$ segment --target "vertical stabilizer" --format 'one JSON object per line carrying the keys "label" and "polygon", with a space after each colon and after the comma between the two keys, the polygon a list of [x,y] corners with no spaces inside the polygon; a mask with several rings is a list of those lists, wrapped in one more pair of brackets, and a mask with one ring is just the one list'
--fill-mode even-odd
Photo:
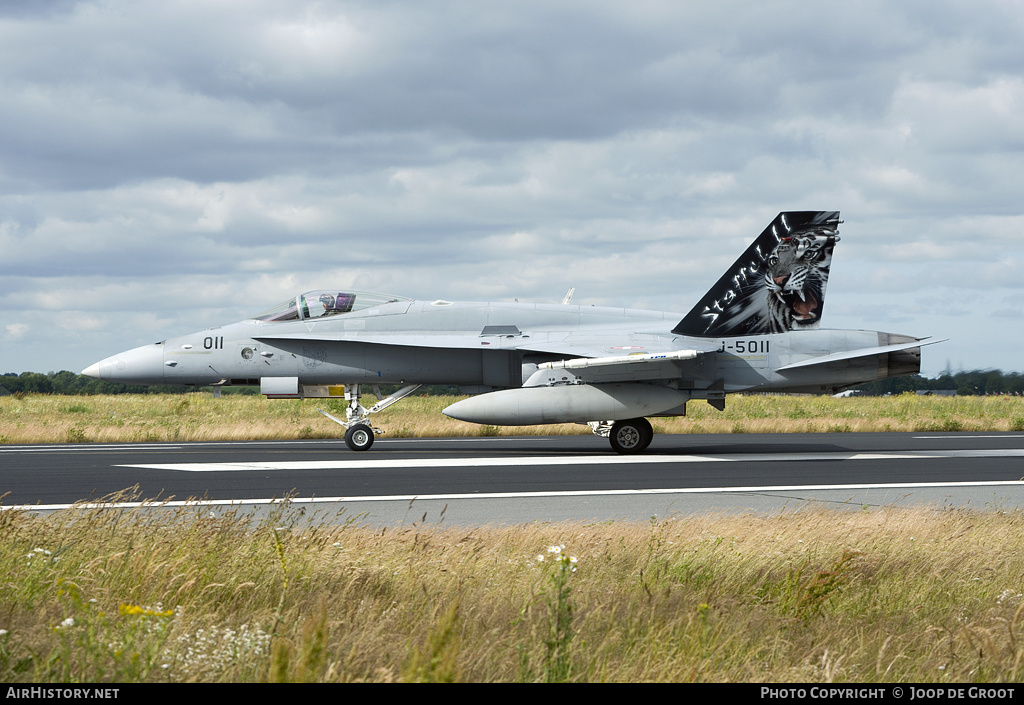
{"label": "vertical stabilizer", "polygon": [[722,337],[774,333],[817,327],[820,322],[833,250],[838,238],[839,211],[834,211],[781,212],[673,330],[675,334],[699,337]]}

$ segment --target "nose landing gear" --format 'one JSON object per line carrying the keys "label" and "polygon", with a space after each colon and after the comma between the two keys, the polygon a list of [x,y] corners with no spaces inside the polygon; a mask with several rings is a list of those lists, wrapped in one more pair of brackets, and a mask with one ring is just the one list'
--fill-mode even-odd
{"label": "nose landing gear", "polygon": [[371,427],[369,420],[369,414],[376,413],[399,401],[418,389],[421,385],[409,385],[402,388],[385,398],[382,397],[377,386],[372,386],[379,402],[368,409],[360,405],[360,384],[346,385],[345,392],[346,406],[346,421],[342,421],[322,409],[316,409],[320,413],[346,428],[345,437],[345,442],[349,449],[355,451],[365,451],[370,449],[373,444],[376,433],[384,433],[381,429]]}
{"label": "nose landing gear", "polygon": [[345,441],[350,450],[357,451],[362,451],[369,450],[374,441],[374,433],[371,427],[365,424],[360,423],[347,429],[345,435]]}

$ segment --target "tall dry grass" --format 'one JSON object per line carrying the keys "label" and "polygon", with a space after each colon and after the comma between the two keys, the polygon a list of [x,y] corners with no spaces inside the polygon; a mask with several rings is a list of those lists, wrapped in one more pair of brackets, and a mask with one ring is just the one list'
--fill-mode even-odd
{"label": "tall dry grass", "polygon": [[17,511],[0,512],[0,681],[527,681],[990,682],[1020,680],[1024,645],[1024,530],[1021,514],[892,509],[868,513],[808,510],[771,517],[737,516],[688,517],[651,523],[545,524],[469,529],[416,525],[379,531],[337,518],[319,524],[282,509],[264,522],[204,510],[70,510],[39,519]]}
{"label": "tall dry grass", "polygon": [[[77,397],[34,395],[0,398],[0,443],[41,443],[242,440],[333,438],[343,435],[341,427],[315,411],[319,407],[343,418],[344,403],[328,400],[267,400],[261,397],[233,395],[217,398],[205,392],[180,396],[136,395]],[[832,432],[889,431],[1024,431],[1024,397],[921,397],[909,394],[884,398],[845,398],[774,395],[730,396],[722,413],[699,401],[689,403],[687,418],[652,419],[657,433]],[[390,437],[429,437],[499,435],[588,434],[588,427],[575,424],[516,427],[479,426],[447,418],[440,412],[458,397],[410,397],[373,418]]]}

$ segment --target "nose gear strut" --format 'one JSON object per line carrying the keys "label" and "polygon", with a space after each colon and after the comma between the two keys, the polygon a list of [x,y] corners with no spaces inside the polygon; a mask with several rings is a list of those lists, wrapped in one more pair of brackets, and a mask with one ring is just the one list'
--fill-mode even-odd
{"label": "nose gear strut", "polygon": [[383,433],[383,430],[372,426],[368,415],[379,412],[404,398],[418,389],[421,385],[406,385],[387,397],[382,397],[377,385],[371,386],[379,402],[368,409],[362,406],[360,402],[360,384],[354,384],[345,386],[346,414],[346,421],[342,421],[329,413],[321,409],[317,409],[318,412],[342,426],[346,429],[345,436],[346,445],[353,451],[362,451],[369,450],[373,443],[375,433]]}

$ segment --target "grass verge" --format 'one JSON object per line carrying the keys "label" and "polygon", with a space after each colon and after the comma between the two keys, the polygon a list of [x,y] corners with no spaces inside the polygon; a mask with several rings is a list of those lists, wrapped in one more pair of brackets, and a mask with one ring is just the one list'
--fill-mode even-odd
{"label": "grass verge", "polygon": [[[134,442],[336,438],[343,435],[342,428],[315,411],[319,407],[343,418],[343,402],[327,400],[267,400],[261,397],[230,395],[218,399],[205,392],[181,396],[135,395],[75,397],[40,395],[24,395],[0,398],[0,444],[35,443]],[[901,431],[1024,431],[1024,397],[923,397],[907,394],[895,397],[847,398],[771,395],[731,395],[722,413],[699,401],[689,403],[687,417],[652,420],[657,433],[751,433]],[[422,397],[410,397],[373,418],[392,437],[505,436],[591,433],[586,426],[575,424],[505,427],[470,424],[445,417],[440,411],[462,397]]]}
{"label": "grass verge", "polygon": [[146,510],[74,509],[42,517],[16,511],[0,511],[0,678],[3,682],[513,681],[995,682],[1019,680],[1024,654],[1024,549],[1024,517],[1016,513],[887,509],[857,512],[807,509],[771,517],[707,516],[638,523],[565,523],[470,529],[416,525],[395,529],[369,529],[343,517],[312,523],[283,507],[265,521],[205,509]]}

